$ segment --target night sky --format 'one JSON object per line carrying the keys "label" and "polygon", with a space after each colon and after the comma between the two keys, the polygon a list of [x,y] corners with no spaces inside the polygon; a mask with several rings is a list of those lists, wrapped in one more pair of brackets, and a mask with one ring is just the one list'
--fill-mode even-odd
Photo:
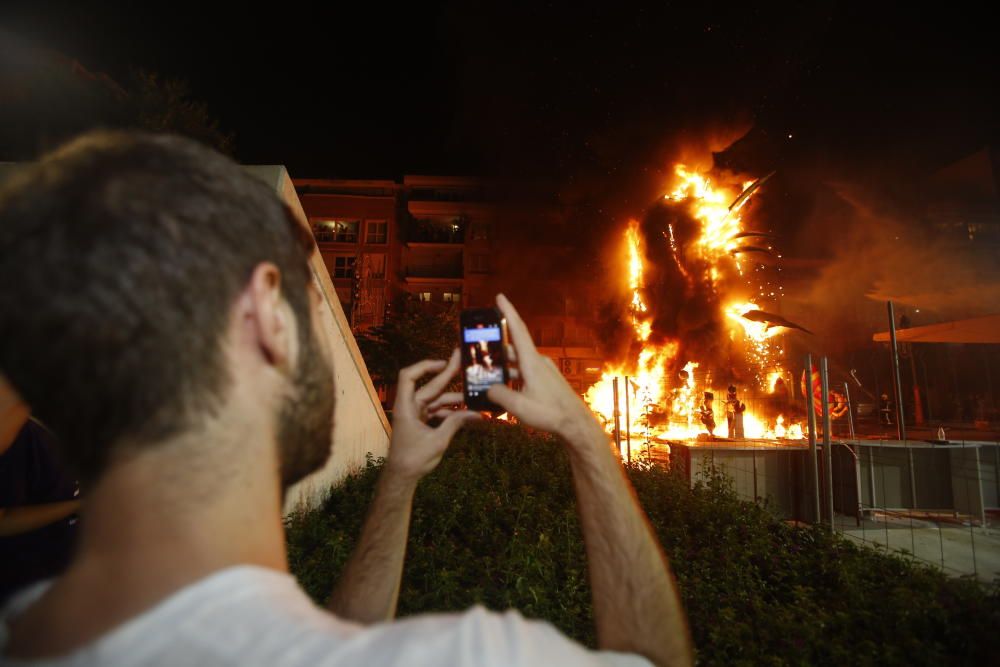
{"label": "night sky", "polygon": [[195,98],[205,101],[226,130],[235,134],[237,159],[249,163],[284,163],[294,176],[398,177],[405,173],[452,173],[519,177],[552,189],[620,188],[622,183],[655,179],[682,144],[753,128],[727,158],[730,165],[753,171],[811,165],[842,175],[872,168],[919,172],[998,140],[998,52],[993,27],[983,8],[954,3],[872,9],[869,3],[793,3],[779,10],[770,3],[742,3],[729,7],[706,3],[656,3],[657,10],[602,3],[602,12],[546,2],[473,9],[460,2],[431,5],[307,8],[285,2],[266,12],[248,9],[223,16],[175,3],[135,8],[83,8],[84,3],[4,2],[0,11],[0,26],[121,80],[132,65],[189,81]]}

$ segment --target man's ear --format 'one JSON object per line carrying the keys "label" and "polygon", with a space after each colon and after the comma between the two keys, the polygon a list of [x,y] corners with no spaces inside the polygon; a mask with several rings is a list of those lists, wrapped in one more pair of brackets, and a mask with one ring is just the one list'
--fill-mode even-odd
{"label": "man's ear", "polygon": [[271,262],[263,262],[255,267],[245,292],[245,306],[243,315],[249,331],[263,356],[273,365],[285,371],[291,367],[292,346],[294,339],[294,326],[288,305],[282,297],[280,269]]}

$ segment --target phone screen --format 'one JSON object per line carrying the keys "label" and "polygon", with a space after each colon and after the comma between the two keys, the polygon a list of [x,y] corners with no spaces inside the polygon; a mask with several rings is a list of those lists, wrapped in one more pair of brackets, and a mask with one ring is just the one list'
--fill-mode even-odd
{"label": "phone screen", "polygon": [[485,398],[486,392],[491,385],[505,382],[503,339],[500,323],[481,323],[473,326],[463,327],[464,361],[464,377],[467,400],[475,401],[480,398]]}

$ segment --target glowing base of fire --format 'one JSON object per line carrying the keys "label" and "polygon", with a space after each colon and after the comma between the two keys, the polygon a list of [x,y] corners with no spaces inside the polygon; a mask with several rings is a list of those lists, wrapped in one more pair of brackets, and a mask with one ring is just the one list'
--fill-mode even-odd
{"label": "glowing base of fire", "polygon": [[[798,424],[794,424],[786,428],[783,423],[783,417],[779,417],[779,421],[770,427],[755,419],[745,419],[743,440],[805,440],[805,435],[802,426]],[[630,432],[632,443],[643,443],[647,438],[653,441],[680,441],[697,440],[700,436],[704,437],[709,435],[705,426],[691,427],[684,425],[670,425],[663,429],[659,429],[652,433],[640,426],[634,426]],[[728,438],[728,432],[727,423],[723,422],[714,429],[714,438]],[[621,439],[626,439],[626,431],[623,423],[621,430]],[[613,425],[609,424],[606,429],[610,435],[614,433]]]}
{"label": "glowing base of fire", "polygon": [[[587,391],[585,399],[592,411],[604,425],[607,432],[612,435],[615,430],[615,413],[614,378],[618,377],[618,427],[623,443],[628,433],[634,443],[662,441],[693,441],[708,434],[707,428],[700,421],[694,399],[695,393],[690,373],[697,364],[689,364],[686,368],[689,374],[687,383],[679,389],[672,403],[669,417],[665,412],[661,376],[649,378],[648,374],[640,372],[638,377],[618,376],[608,372]],[[804,440],[804,430],[801,424],[787,424],[785,416],[779,415],[771,422],[749,411],[743,414],[743,439]],[[716,414],[715,437],[728,437],[726,414]],[[715,395],[724,395],[718,389]]]}

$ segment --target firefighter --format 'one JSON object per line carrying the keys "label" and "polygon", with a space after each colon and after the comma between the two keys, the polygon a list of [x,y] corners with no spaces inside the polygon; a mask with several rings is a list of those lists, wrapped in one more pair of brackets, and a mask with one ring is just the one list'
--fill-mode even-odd
{"label": "firefighter", "polygon": [[729,385],[726,403],[726,408],[728,432],[728,437],[732,439],[741,439],[745,438],[744,427],[744,413],[746,409],[746,405],[740,401],[737,396],[737,391],[735,385]]}
{"label": "firefighter", "polygon": [[886,393],[882,393],[880,399],[879,405],[880,421],[881,425],[892,425],[891,413],[889,397]]}
{"label": "firefighter", "polygon": [[702,404],[699,408],[699,413],[700,419],[707,429],[710,436],[714,436],[714,429],[716,425],[713,407],[714,396],[712,392],[705,391],[704,394],[704,399]]}

